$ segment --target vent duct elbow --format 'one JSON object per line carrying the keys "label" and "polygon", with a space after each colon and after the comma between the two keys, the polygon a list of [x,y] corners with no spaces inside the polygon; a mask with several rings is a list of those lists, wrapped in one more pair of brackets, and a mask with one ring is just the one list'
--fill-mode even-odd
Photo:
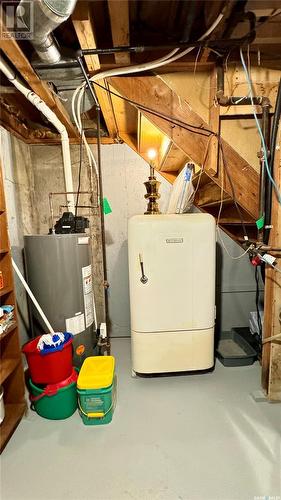
{"label": "vent duct elbow", "polygon": [[[44,62],[49,63],[56,63],[60,61],[61,55],[56,41],[52,33],[58,26],[67,20],[74,10],[77,0],[33,0],[32,18],[33,32],[33,36],[31,42],[40,59]],[[21,1],[17,8],[17,14],[25,24],[30,25],[30,11],[24,8],[25,0],[21,0]]]}

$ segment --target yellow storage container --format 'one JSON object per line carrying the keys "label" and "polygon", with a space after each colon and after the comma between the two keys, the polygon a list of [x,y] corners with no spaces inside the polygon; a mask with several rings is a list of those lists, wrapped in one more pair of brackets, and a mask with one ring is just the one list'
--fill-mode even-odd
{"label": "yellow storage container", "polygon": [[112,419],[113,414],[116,402],[116,377],[114,376],[115,360],[113,356],[94,356],[86,358],[83,364],[77,381],[78,403],[80,414],[85,425],[97,425],[109,423]]}
{"label": "yellow storage container", "polygon": [[93,356],[85,359],[81,369],[78,377],[77,384],[78,389],[86,390],[87,389],[100,389],[109,387],[113,382],[114,373],[115,365],[115,360],[113,356]]}

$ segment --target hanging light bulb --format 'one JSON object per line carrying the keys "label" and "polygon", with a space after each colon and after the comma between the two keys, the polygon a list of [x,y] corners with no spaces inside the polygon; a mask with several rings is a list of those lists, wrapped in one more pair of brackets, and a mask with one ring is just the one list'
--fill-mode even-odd
{"label": "hanging light bulb", "polygon": [[156,158],[157,154],[157,153],[156,149],[152,148],[149,148],[147,152],[148,159],[152,161],[153,160]]}

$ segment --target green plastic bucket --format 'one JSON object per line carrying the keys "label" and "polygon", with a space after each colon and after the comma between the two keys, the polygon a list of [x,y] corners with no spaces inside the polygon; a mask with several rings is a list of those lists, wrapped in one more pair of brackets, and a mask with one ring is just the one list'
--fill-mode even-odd
{"label": "green plastic bucket", "polygon": [[111,422],[116,404],[116,387],[117,383],[116,376],[114,376],[113,382],[108,388],[94,389],[87,389],[83,390],[77,388],[78,398],[78,407],[82,420],[85,425],[100,425],[107,424]]}
{"label": "green plastic bucket", "polygon": [[56,393],[48,395],[44,394],[44,387],[35,385],[30,378],[29,380],[29,385],[31,404],[31,408],[35,410],[39,416],[53,420],[65,419],[71,416],[77,409],[77,396],[76,381],[58,389]]}

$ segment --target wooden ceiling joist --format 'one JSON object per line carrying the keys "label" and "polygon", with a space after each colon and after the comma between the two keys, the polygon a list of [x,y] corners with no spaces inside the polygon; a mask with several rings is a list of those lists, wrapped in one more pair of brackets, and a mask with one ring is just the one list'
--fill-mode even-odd
{"label": "wooden ceiling joist", "polygon": [[[85,2],[78,2],[72,17],[73,23],[81,49],[97,48],[94,26],[94,19],[91,11],[89,2],[83,1]],[[112,107],[109,96],[107,91],[96,85],[95,90],[101,109],[108,132],[110,137],[116,137],[117,131]],[[100,61],[98,55],[85,56],[85,60],[87,67],[87,69],[90,74],[100,69]],[[105,80],[101,79],[98,83],[104,87],[106,87]]]}
{"label": "wooden ceiling joist", "polygon": [[[124,96],[142,105],[168,116],[174,117],[187,125],[185,128],[175,123],[172,124],[167,120],[148,111],[142,111],[144,115],[167,135],[175,144],[179,148],[197,164],[201,166],[208,150],[210,140],[210,136],[199,129],[209,129],[209,125],[184,101],[180,102],[176,93],[162,80],[154,76],[149,76],[143,77],[139,76],[137,77],[128,77],[124,78],[118,77],[111,78],[110,82],[114,88]],[[256,194],[259,190],[259,180],[257,172],[225,141],[222,138],[221,143],[233,182],[236,188],[236,199],[239,204],[254,217],[257,217],[258,211],[258,200]],[[228,181],[226,181],[225,190],[231,196],[231,187]],[[219,178],[214,176],[212,181],[220,186],[221,182]],[[208,170],[206,166],[206,172],[208,175]],[[210,178],[213,174],[209,172]]]}
{"label": "wooden ceiling joist", "polygon": [[[27,58],[22,51],[15,39],[11,38],[7,39],[2,38],[0,41],[0,47],[6,56],[18,71],[33,91],[50,107],[57,117],[65,126],[71,138],[72,137],[78,137],[78,132],[72,123],[69,116],[62,103],[51,91],[48,86],[47,83],[41,80],[33,69]],[[0,31],[4,29],[0,15]]]}
{"label": "wooden ceiling joist", "polygon": [[[126,46],[130,44],[129,37],[129,0],[108,0],[108,5],[111,27],[113,46]],[[125,65],[130,63],[130,56],[128,52],[123,52],[114,54],[116,64]]]}
{"label": "wooden ceiling joist", "polygon": [[[86,1],[78,2],[74,11],[72,15],[72,20],[80,45],[81,49],[94,49],[97,47],[93,24],[91,16],[89,3]],[[84,57],[87,65],[88,71],[91,73],[96,71],[100,69],[100,63],[98,55],[90,55]]]}

